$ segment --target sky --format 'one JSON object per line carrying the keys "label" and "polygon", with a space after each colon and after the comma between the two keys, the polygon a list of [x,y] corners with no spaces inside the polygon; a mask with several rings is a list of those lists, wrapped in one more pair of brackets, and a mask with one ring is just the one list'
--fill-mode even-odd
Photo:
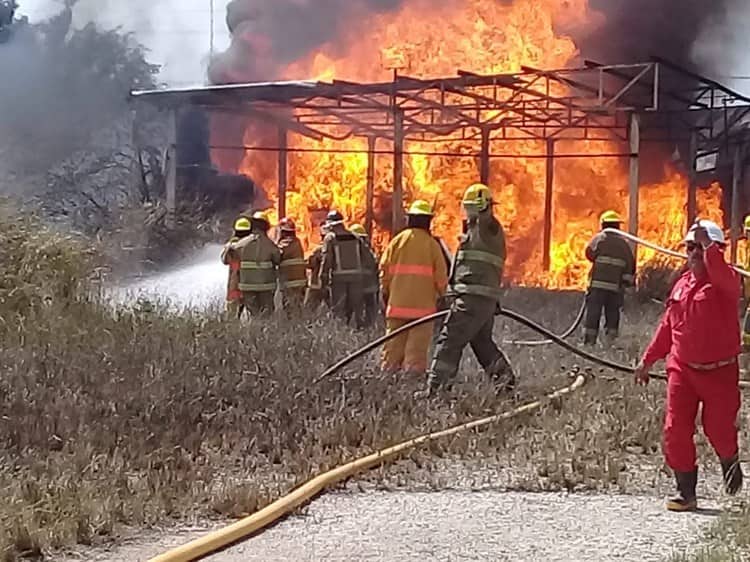
{"label": "sky", "polygon": [[[211,39],[210,0],[79,0],[74,9],[74,26],[81,27],[91,20],[104,29],[120,28],[133,32],[137,38],[147,49],[149,61],[163,66],[160,80],[171,86],[185,86],[205,83],[206,70]],[[20,6],[17,15],[27,15],[32,23],[43,20],[60,11],[63,5],[63,0],[17,0]],[[225,22],[226,6],[230,0],[213,0],[215,12],[214,29],[214,43],[216,51],[223,51],[228,47],[230,38]]]}
{"label": "sky", "polygon": [[[203,84],[205,80],[211,33],[210,7],[212,0],[79,0],[75,8],[74,25],[80,27],[92,20],[105,29],[121,27],[125,30],[134,32],[138,40],[148,48],[150,61],[162,66],[161,81],[173,87]],[[727,12],[717,14],[701,34],[693,48],[692,58],[704,68],[704,73],[744,93],[750,94],[750,42],[747,38],[747,30],[750,26],[750,2],[746,0],[730,0]],[[20,15],[28,15],[32,22],[43,20],[61,9],[64,0],[18,0]],[[215,16],[213,27],[215,50],[220,52],[228,47],[230,39],[225,21],[226,7],[230,0],[213,0]]]}

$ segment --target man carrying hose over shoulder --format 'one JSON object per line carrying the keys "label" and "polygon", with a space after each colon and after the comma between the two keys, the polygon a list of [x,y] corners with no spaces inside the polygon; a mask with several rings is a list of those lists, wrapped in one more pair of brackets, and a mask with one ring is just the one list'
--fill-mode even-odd
{"label": "man carrying hose over shoulder", "polygon": [[700,220],[691,227],[685,240],[688,253],[688,271],[681,276],[671,291],[662,320],[636,371],[635,383],[648,384],[650,370],[656,361],[666,358],[668,379],[666,414],[663,435],[663,447],[667,463],[675,473],[678,494],[667,502],[667,509],[674,511],[692,511],[697,508],[696,493],[697,473],[695,444],[693,438],[698,407],[702,403],[702,423],[705,433],[720,459],[726,492],[732,496],[742,488],[743,476],[738,457],[737,417],[740,405],[738,356],[740,352],[739,324],[736,319],[740,296],[740,285],[735,272],[724,258],[725,239],[722,229],[710,220]]}
{"label": "man carrying hose over shoulder", "polygon": [[[584,323],[584,344],[593,346],[597,340],[602,312],[604,310],[605,322],[605,336],[609,343],[619,335],[620,315],[624,297],[624,290],[634,285],[635,267],[635,259],[632,249],[624,239],[614,234],[600,232],[591,241],[586,249],[586,258],[593,263],[589,287],[586,298],[586,313]],[[606,211],[599,217],[602,230],[611,228],[619,230],[623,219],[614,211]]]}

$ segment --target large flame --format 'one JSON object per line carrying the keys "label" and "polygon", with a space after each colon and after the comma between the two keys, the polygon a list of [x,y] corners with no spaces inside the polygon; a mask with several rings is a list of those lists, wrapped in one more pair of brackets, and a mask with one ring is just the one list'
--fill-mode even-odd
{"label": "large flame", "polygon": [[[351,21],[347,36],[290,65],[282,74],[289,79],[312,77],[319,80],[383,81],[390,79],[393,66],[404,67],[402,72],[415,77],[452,76],[460,68],[479,73],[518,73],[522,67],[560,68],[574,64],[579,52],[574,41],[566,32],[592,25],[598,16],[589,9],[588,0],[464,0],[460,1],[408,0],[396,11]],[[584,258],[584,247],[598,227],[597,218],[602,210],[613,209],[625,214],[627,203],[627,170],[622,159],[566,158],[555,162],[554,228],[550,272],[542,271],[543,210],[545,175],[544,145],[533,140],[492,145],[493,155],[523,154],[527,157],[493,158],[491,165],[491,183],[497,203],[495,210],[509,237],[508,275],[514,282],[560,288],[584,286],[589,267]],[[311,216],[316,209],[338,208],[350,222],[364,222],[367,168],[366,141],[360,139],[318,142],[292,134],[290,147],[308,149],[350,149],[363,151],[355,154],[292,153],[289,157],[289,184],[286,213],[297,221],[303,241],[309,246],[317,239]],[[437,204],[434,231],[455,249],[461,221],[460,199],[465,188],[479,177],[475,158],[411,155],[405,157],[404,183],[405,203],[421,197]],[[674,246],[685,232],[686,179],[667,167],[663,183],[641,186],[640,234],[665,246]],[[274,153],[248,151],[241,169],[267,188],[272,201],[276,196],[276,166]],[[407,152],[446,152],[477,155],[477,141],[445,141],[425,143],[406,141]],[[392,177],[392,158],[377,156],[376,203],[384,209],[380,216],[388,216]],[[612,154],[622,150],[614,141],[558,141],[559,153]],[[719,186],[701,192],[700,210],[720,221]],[[381,221],[373,237],[380,248],[387,239],[387,221]],[[249,146],[256,142],[253,129],[248,129],[245,140]],[[654,255],[649,250],[638,254],[642,264]],[[381,148],[391,148],[384,140]]]}

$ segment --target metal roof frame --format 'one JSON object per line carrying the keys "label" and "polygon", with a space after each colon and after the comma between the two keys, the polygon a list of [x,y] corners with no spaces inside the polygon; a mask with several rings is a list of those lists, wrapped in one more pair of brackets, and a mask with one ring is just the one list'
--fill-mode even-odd
{"label": "metal roof frame", "polygon": [[162,108],[175,108],[189,105],[211,110],[229,111],[272,122],[311,138],[339,140],[357,136],[394,140],[395,112],[403,115],[403,135],[411,140],[466,140],[489,134],[490,141],[557,140],[627,140],[628,115],[634,113],[641,115],[641,136],[643,141],[688,142],[692,134],[697,135],[697,152],[710,151],[731,143],[746,142],[750,110],[750,99],[718,83],[660,58],[643,63],[606,65],[587,60],[580,68],[545,70],[524,67],[519,73],[482,75],[460,70],[455,77],[424,79],[396,75],[392,81],[378,83],[296,81],[254,83],[131,92],[131,100],[150,103]]}

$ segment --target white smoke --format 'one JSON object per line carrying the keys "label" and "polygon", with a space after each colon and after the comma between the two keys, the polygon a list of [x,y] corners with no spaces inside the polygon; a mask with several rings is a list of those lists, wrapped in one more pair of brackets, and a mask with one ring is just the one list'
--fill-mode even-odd
{"label": "white smoke", "polygon": [[750,95],[750,45],[748,30],[750,26],[750,3],[746,0],[728,0],[726,8],[713,15],[704,26],[693,48],[693,59],[701,68],[702,72],[746,95]]}
{"label": "white smoke", "polygon": [[[212,0],[86,0],[78,0],[73,7],[73,25],[79,29],[92,21],[103,30],[119,29],[133,33],[136,39],[147,48],[149,61],[162,67],[160,80],[172,86],[192,85],[205,83],[209,58],[211,31],[210,8]],[[31,22],[43,20],[60,11],[64,5],[64,0],[19,0],[19,15],[27,15]],[[226,9],[229,0],[214,0],[214,45],[217,53],[226,50],[230,41],[225,21]]]}

